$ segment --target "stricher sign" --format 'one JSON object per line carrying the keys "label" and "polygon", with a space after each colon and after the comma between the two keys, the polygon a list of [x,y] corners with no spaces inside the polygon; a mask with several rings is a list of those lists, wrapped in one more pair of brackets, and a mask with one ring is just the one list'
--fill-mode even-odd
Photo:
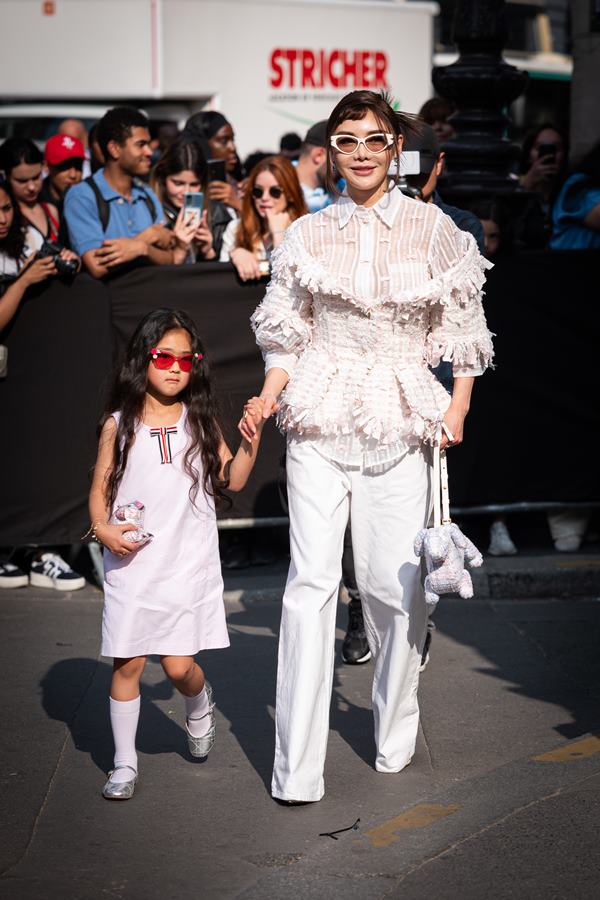
{"label": "stricher sign", "polygon": [[380,50],[316,50],[300,48],[276,48],[271,52],[269,83],[273,89],[302,89],[306,90],[318,88],[375,89],[388,87],[387,79],[388,59],[387,54]]}

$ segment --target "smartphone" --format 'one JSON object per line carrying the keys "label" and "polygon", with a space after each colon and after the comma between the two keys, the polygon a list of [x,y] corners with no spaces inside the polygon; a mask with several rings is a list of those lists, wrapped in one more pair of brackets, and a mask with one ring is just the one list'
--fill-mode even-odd
{"label": "smartphone", "polygon": [[207,163],[208,175],[208,182],[217,181],[226,182],[227,178],[226,171],[226,164],[224,159],[209,159]]}
{"label": "smartphone", "polygon": [[197,219],[198,225],[200,224],[204,205],[204,196],[203,192],[186,192],[184,196],[184,221],[186,221],[193,217]]}
{"label": "smartphone", "polygon": [[557,145],[554,143],[540,143],[538,146],[538,154],[539,158],[547,158],[548,161],[554,162],[556,158]]}

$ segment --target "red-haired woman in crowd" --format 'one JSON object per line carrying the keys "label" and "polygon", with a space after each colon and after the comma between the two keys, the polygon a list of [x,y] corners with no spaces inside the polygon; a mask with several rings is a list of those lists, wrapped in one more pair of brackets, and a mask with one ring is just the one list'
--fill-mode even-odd
{"label": "red-haired woman in crowd", "polygon": [[241,219],[232,220],[225,231],[220,257],[221,263],[231,260],[242,280],[256,279],[269,273],[269,262],[272,251],[281,243],[286,229],[294,221],[307,212],[301,188],[294,168],[288,160],[280,156],[270,156],[256,165],[249,176],[242,206]]}

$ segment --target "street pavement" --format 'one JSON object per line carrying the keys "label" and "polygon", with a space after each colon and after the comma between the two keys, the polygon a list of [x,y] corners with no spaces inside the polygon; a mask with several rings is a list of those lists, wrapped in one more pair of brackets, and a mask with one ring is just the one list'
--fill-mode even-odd
{"label": "street pavement", "polygon": [[[140,779],[134,799],[124,803],[108,803],[99,795],[112,755],[108,716],[109,661],[98,657],[102,594],[92,586],[71,595],[31,588],[0,592],[2,680],[0,900],[156,900],[195,897],[204,900],[296,900],[401,898],[405,900],[585,900],[598,897],[600,769],[600,593],[598,558],[569,557],[573,593],[563,578],[535,576],[545,565],[521,557],[511,582],[508,564],[494,563],[476,601],[443,600],[438,607],[431,659],[419,686],[422,722],[413,764],[396,776],[375,773],[370,702],[371,664],[351,668],[338,662],[346,612],[340,603],[337,658],[326,771],[326,796],[320,803],[296,807],[279,806],[268,795],[274,736],[273,717],[277,638],[283,566],[244,571],[227,580],[227,606],[232,648],[203,654],[201,661],[215,690],[218,742],[205,763],[188,757],[182,705],[154,659],[149,662],[143,681],[139,745]],[[498,584],[514,588],[514,596],[501,593]],[[531,585],[543,583],[542,597]]]}

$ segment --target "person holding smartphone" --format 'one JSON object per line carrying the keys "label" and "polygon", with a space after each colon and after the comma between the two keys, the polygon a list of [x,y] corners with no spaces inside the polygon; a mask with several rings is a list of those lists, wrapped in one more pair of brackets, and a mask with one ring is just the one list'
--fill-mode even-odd
{"label": "person holding smartphone", "polygon": [[243,183],[241,177],[241,167],[236,147],[234,131],[230,122],[221,113],[213,111],[194,113],[187,122],[182,134],[198,144],[205,158],[210,163],[219,162],[220,166],[211,172],[206,191],[210,203],[223,203],[227,208],[231,218],[238,216],[242,209]]}
{"label": "person holding smartphone", "polygon": [[515,223],[515,236],[517,245],[529,249],[543,249],[547,247],[552,231],[552,208],[564,177],[566,156],[564,139],[556,127],[550,123],[543,123],[527,133],[523,141],[520,165],[520,181],[523,189],[532,195]]}
{"label": "person holding smartphone", "polygon": [[242,281],[253,280],[269,274],[271,252],[281,244],[285,232],[291,223],[308,212],[294,166],[285,157],[271,156],[258,163],[250,173],[240,219],[233,220],[228,226],[224,234],[220,258],[221,263],[231,261]]}
{"label": "person holding smartphone", "polygon": [[[152,171],[151,184],[162,204],[168,226],[175,236],[174,263],[178,264],[219,259],[224,231],[231,219],[224,204],[217,202],[206,203],[207,164],[199,145],[184,136],[177,139],[162,155]],[[200,203],[193,204],[195,195]],[[204,202],[199,201],[202,192]]]}

